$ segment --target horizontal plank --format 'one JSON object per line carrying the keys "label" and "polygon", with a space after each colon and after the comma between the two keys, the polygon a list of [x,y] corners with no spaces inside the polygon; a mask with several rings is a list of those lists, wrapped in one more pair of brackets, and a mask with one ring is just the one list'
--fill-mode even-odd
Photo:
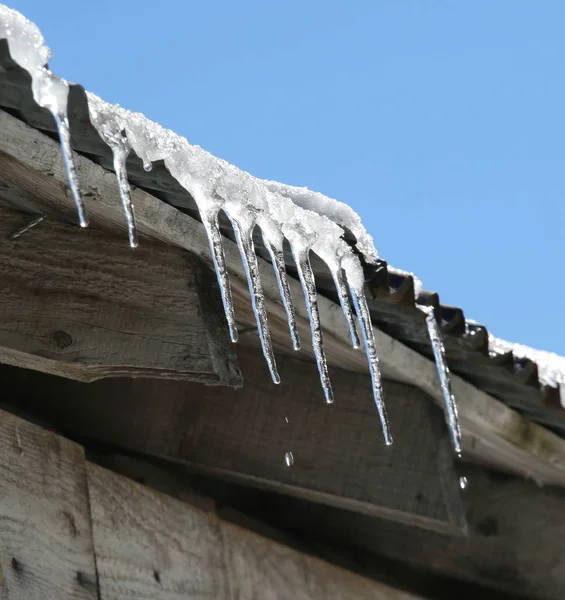
{"label": "horizontal plank", "polygon": [[132,253],[125,248],[121,237],[99,231],[87,232],[49,218],[12,241],[9,235],[30,220],[26,215],[0,205],[0,287],[0,361],[85,381],[111,376],[167,377],[215,383],[238,383],[240,378],[232,344],[228,340],[219,297],[211,297],[216,288],[207,281],[214,276],[187,252],[174,247],[147,243]]}
{"label": "horizontal plank", "polygon": [[353,574],[234,526],[220,521],[212,515],[203,513],[176,500],[160,494],[95,465],[88,463],[88,476],[95,548],[100,587],[100,600],[141,600],[213,598],[219,600],[245,600],[259,597],[263,600],[415,600],[415,596]]}
{"label": "horizontal plank", "polygon": [[[318,377],[309,364],[288,358],[281,358],[279,368],[284,377],[280,386],[273,386],[263,366],[260,352],[240,349],[239,362],[246,382],[242,389],[214,388],[192,383],[138,379],[111,379],[87,384],[6,368],[0,370],[6,398],[15,406],[45,420],[69,436],[90,443],[96,442],[188,465],[195,470],[323,503],[443,531],[454,531],[463,528],[465,522],[460,495],[459,479],[441,411],[418,388],[385,381],[385,390],[390,400],[389,414],[396,441],[392,447],[385,446],[372,396],[369,376],[331,369],[335,390],[349,399],[329,406],[318,398]],[[290,468],[285,461],[290,452],[294,463]]]}
{"label": "horizontal plank", "polygon": [[0,412],[0,598],[14,600],[98,600],[84,454],[83,449],[75,444],[7,413]]}
{"label": "horizontal plank", "polygon": [[[454,375],[453,388],[458,401],[466,454],[519,474],[530,474],[547,483],[565,486],[565,440],[530,422],[508,407]],[[3,133],[0,143],[0,171],[10,167],[13,182],[29,193],[27,207],[76,222],[75,209],[68,187],[64,165],[58,144],[5,112],[0,112],[0,127]],[[207,239],[201,224],[139,189],[133,189],[133,195],[139,231],[143,238],[152,238],[190,251],[211,265]],[[429,360],[379,330],[375,330],[376,341],[384,374],[389,378],[416,386],[442,405],[443,400],[435,365]],[[124,220],[114,175],[105,171],[85,157],[77,156],[81,187],[93,225],[98,228],[121,232],[126,240]],[[329,364],[355,372],[367,372],[365,356],[350,349],[347,329],[339,307],[325,298],[319,298],[324,334],[324,342]],[[271,332],[279,352],[292,352],[286,328],[284,313],[272,267],[261,259],[259,267],[267,302]],[[231,277],[238,319],[244,326],[255,327],[253,312],[248,299],[244,271],[236,245],[226,240],[226,258]],[[299,332],[304,342],[301,356],[312,360],[307,310],[299,299],[302,295],[298,282],[290,281],[295,300]],[[21,166],[19,170],[15,168],[14,161]]]}

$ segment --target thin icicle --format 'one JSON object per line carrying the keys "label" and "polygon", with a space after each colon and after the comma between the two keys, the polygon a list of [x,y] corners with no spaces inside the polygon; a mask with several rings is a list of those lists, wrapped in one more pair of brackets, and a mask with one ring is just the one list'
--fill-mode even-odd
{"label": "thin icicle", "polygon": [[284,254],[282,250],[275,248],[263,234],[263,241],[271,257],[272,263],[276,277],[284,307],[287,315],[288,324],[294,350],[299,351],[301,346],[296,324],[296,319],[291,292],[286,275],[286,268]]}
{"label": "thin icicle", "polygon": [[119,191],[127,223],[130,247],[134,248],[138,246],[137,233],[133,205],[131,199],[131,190],[127,175],[126,160],[130,150],[126,140],[111,145],[113,156],[113,163],[117,178]]}
{"label": "thin icicle", "polygon": [[208,240],[220,290],[231,341],[235,344],[238,340],[238,333],[236,325],[235,314],[225,259],[222,236],[218,224],[218,215],[216,211],[210,212],[201,212],[202,221],[206,231]]}
{"label": "thin icicle", "polygon": [[452,439],[453,446],[457,455],[461,456],[461,433],[456,403],[452,390],[450,373],[445,356],[445,350],[441,333],[433,308],[434,307],[417,304],[417,308],[425,314],[427,326],[442,390]]}
{"label": "thin icicle", "polygon": [[354,286],[350,286],[351,294],[361,327],[371,374],[373,393],[375,402],[379,415],[386,445],[390,446],[393,442],[385,404],[383,399],[382,380],[378,355],[376,349],[371,319],[369,310],[363,289],[358,289]]}
{"label": "thin icicle", "polygon": [[61,147],[70,188],[74,199],[78,214],[80,226],[84,228],[88,227],[89,223],[79,188],[78,175],[70,143],[70,130],[68,117],[66,111],[52,111],[56,124],[59,135]]}
{"label": "thin icicle", "polygon": [[334,280],[343,312],[349,328],[352,344],[354,349],[358,349],[360,346],[360,342],[356,328],[348,293],[348,288],[341,265],[339,265],[337,269],[332,269],[332,276]]}
{"label": "thin icicle", "polygon": [[240,251],[248,282],[251,299],[263,352],[270,371],[273,382],[276,384],[280,384],[280,377],[277,370],[268,324],[267,314],[264,297],[261,285],[257,258],[252,237],[253,225],[243,225],[235,219],[230,217],[231,222],[235,233],[236,241]]}
{"label": "thin icicle", "polygon": [[314,277],[308,253],[308,249],[296,249],[291,242],[291,247],[301,284],[305,295],[306,307],[308,312],[312,336],[312,344],[320,376],[321,383],[327,403],[333,403],[334,398],[328,371],[326,359],[323,346],[323,337],[317,300],[317,294]]}

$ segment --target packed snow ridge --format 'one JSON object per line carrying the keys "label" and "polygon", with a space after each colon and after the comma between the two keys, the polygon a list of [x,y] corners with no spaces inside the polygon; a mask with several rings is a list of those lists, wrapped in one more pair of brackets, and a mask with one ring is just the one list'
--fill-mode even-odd
{"label": "packed snow ridge", "polygon": [[[263,351],[274,383],[280,382],[270,336],[266,309],[252,235],[255,226],[259,226],[277,278],[294,348],[300,348],[292,297],[287,279],[283,251],[284,239],[290,244],[305,297],[310,323],[313,347],[326,402],[334,402],[324,349],[314,276],[308,255],[313,252],[325,262],[332,275],[354,348],[361,346],[354,317],[359,321],[371,373],[373,393],[387,445],[393,443],[382,395],[381,375],[369,310],[364,292],[363,269],[356,254],[344,239],[345,229],[355,236],[357,249],[369,263],[376,263],[378,256],[373,241],[356,213],[346,204],[309,190],[255,178],[139,114],[108,103],[91,93],[86,93],[90,115],[94,126],[113,152],[114,168],[127,224],[130,246],[138,245],[134,211],[126,168],[126,159],[132,150],[143,160],[145,170],[150,170],[153,161],[162,160],[171,174],[189,193],[196,202],[207,234],[219,284],[231,339],[237,341],[236,322],[218,217],[219,211],[224,211],[231,221],[246,273]],[[0,4],[0,37],[7,40],[12,58],[31,74],[34,99],[52,113],[58,129],[64,159],[81,226],[86,228],[88,220],[82,199],[71,146],[67,107],[69,84],[48,70],[47,63],[51,55],[38,28],[16,11]],[[460,432],[439,328],[433,314],[425,311],[445,401],[455,449],[460,453]]]}

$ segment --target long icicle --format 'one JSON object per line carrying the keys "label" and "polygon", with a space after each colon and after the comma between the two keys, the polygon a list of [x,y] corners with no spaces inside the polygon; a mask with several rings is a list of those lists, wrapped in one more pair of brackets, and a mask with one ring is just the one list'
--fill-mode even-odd
{"label": "long icicle", "polygon": [[131,190],[127,175],[126,162],[127,157],[130,151],[129,145],[124,139],[119,142],[111,145],[113,153],[113,163],[117,178],[120,195],[127,223],[130,247],[134,248],[138,246],[137,233],[133,205],[131,199]]}
{"label": "long icicle", "polygon": [[447,415],[448,424],[451,434],[452,441],[454,449],[458,456],[461,456],[461,433],[456,402],[452,390],[450,373],[445,356],[445,350],[442,335],[434,311],[433,307],[424,305],[416,304],[417,308],[425,314],[428,331],[439,377]]}
{"label": "long icicle", "polygon": [[68,117],[66,111],[62,112],[51,110],[52,114],[55,120],[60,140],[61,148],[70,187],[78,213],[80,227],[87,228],[89,223],[84,204],[79,188],[79,183],[77,169],[74,160],[70,143],[70,129]]}
{"label": "long icicle", "polygon": [[387,446],[392,445],[393,441],[391,433],[385,404],[383,399],[382,380],[378,355],[376,349],[372,324],[369,310],[363,289],[357,290],[354,286],[350,286],[351,295],[358,317],[361,327],[371,374],[373,393],[382,427],[385,442]]}
{"label": "long icicle", "polygon": [[247,226],[243,227],[236,219],[230,217],[246,274],[254,313],[258,328],[262,349],[271,374],[272,379],[275,384],[280,384],[280,377],[277,370],[268,324],[267,312],[259,274],[259,268],[252,237],[253,226]]}
{"label": "long icicle", "polygon": [[352,344],[354,349],[358,349],[360,346],[360,340],[356,328],[348,292],[348,288],[341,265],[340,265],[335,269],[331,269],[333,278],[335,283],[343,313],[347,322],[350,333]]}
{"label": "long icicle", "polygon": [[276,277],[284,307],[287,315],[288,324],[294,351],[300,350],[301,345],[296,324],[296,319],[291,292],[286,275],[286,266],[283,252],[275,247],[263,235],[263,241],[271,257],[273,267]]}
{"label": "long icicle", "polygon": [[312,334],[312,344],[320,376],[321,384],[325,394],[326,402],[330,404],[334,401],[333,391],[330,382],[326,359],[323,346],[323,337],[319,312],[317,301],[317,294],[314,277],[311,266],[307,249],[297,249],[291,244],[292,253],[296,264],[300,281],[305,295],[306,307],[308,312],[310,325]]}
{"label": "long icicle", "polygon": [[222,237],[218,223],[218,215],[217,211],[207,211],[205,212],[201,210],[201,218],[206,231],[217,278],[220,289],[221,296],[231,341],[235,344],[238,340],[238,333],[236,325],[235,313],[224,253]]}

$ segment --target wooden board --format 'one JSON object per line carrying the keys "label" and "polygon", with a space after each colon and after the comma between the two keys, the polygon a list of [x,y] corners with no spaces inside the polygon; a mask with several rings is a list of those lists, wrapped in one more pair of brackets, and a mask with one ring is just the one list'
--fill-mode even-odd
{"label": "wooden board", "polygon": [[48,599],[67,600],[97,600],[96,572],[92,541],[90,515],[83,448],[56,435],[6,413],[0,412],[0,598],[8,600],[44,600]]}
{"label": "wooden board", "polygon": [[[9,239],[10,234],[30,219],[25,215],[0,205],[0,338],[0,361],[85,381],[111,376],[139,376],[168,377],[215,383],[240,383],[233,347],[228,340],[219,297],[214,298],[210,291],[217,288],[201,278],[213,278],[212,274],[188,253],[176,248],[147,243],[134,251],[128,250],[122,237],[93,230],[87,232],[55,220],[45,220],[15,240]],[[205,297],[199,288],[207,288]]]}
{"label": "wooden board", "polygon": [[221,521],[216,518],[148,489],[100,467],[88,463],[88,475],[95,547],[100,587],[100,600],[162,600],[211,598],[218,600],[320,600],[415,600],[415,596],[363,578]]}
{"label": "wooden board", "polygon": [[[530,422],[508,407],[454,375],[453,388],[458,401],[466,455],[522,475],[531,473],[544,482],[565,486],[565,440]],[[41,211],[76,223],[75,209],[68,187],[66,173],[58,144],[5,112],[0,111],[0,170],[3,179],[21,193],[9,200],[31,211]],[[149,237],[188,250],[211,265],[207,239],[201,224],[139,189],[134,189],[132,193],[142,245]],[[85,157],[76,156],[81,186],[93,227],[120,232],[126,240],[124,221],[115,177]],[[383,370],[387,377],[419,387],[442,406],[443,400],[435,365],[429,360],[379,330],[374,330]],[[339,306],[321,297],[319,302],[324,333],[324,342],[329,364],[364,374],[367,370],[365,356],[350,349],[348,332]],[[291,352],[283,309],[279,298],[278,287],[270,265],[259,259],[259,268],[266,297],[272,336],[280,351]],[[255,326],[252,310],[248,298],[244,272],[237,247],[226,240],[226,257],[235,298],[238,319],[243,325]],[[300,300],[302,293],[297,282],[291,280],[291,288],[296,301],[299,331],[304,342],[301,356],[311,360],[312,353],[306,309]]]}
{"label": "wooden board", "polygon": [[[286,358],[279,360],[283,383],[274,387],[259,352],[241,350],[239,360],[246,383],[241,391],[173,381],[113,379],[86,384],[6,368],[0,372],[13,406],[42,418],[75,439],[104,444],[185,464],[195,470],[327,504],[439,530],[456,530],[463,527],[465,521],[460,498],[459,480],[441,411],[419,389],[385,381],[385,391],[389,399],[389,413],[396,444],[385,447],[368,377],[332,368],[331,373],[338,399],[333,406],[326,405],[320,394],[318,378],[307,363]],[[285,462],[286,452],[292,452],[295,464],[289,468]]]}

